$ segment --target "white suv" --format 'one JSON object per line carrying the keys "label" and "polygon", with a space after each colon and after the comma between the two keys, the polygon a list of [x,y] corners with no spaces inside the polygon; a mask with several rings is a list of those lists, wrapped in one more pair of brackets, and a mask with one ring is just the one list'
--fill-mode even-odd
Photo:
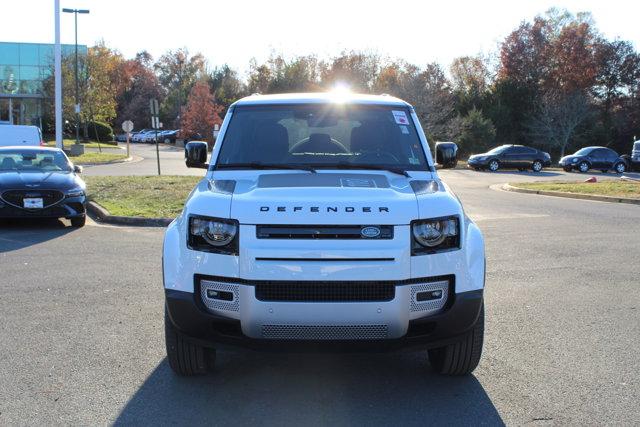
{"label": "white suv", "polygon": [[190,142],[185,149],[187,166],[208,168],[204,178],[191,193],[180,216],[166,230],[163,252],[163,272],[166,301],[165,318],[166,346],[170,367],[180,375],[203,374],[215,359],[215,349],[236,345],[258,349],[377,351],[409,347],[427,350],[432,367],[442,374],[467,374],[474,370],[481,356],[484,328],[483,292],[485,279],[484,239],[478,227],[466,216],[458,199],[440,179],[433,165],[428,144],[413,108],[402,100],[388,96],[313,94],[290,94],[246,97],[233,104],[227,113],[208,165],[205,142]]}

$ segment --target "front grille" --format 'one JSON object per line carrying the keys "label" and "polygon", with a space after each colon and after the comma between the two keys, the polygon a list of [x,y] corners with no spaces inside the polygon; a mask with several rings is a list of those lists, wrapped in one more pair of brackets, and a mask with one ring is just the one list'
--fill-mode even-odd
{"label": "front grille", "polygon": [[369,240],[384,239],[393,239],[393,226],[389,225],[258,225],[256,228],[256,237],[259,239],[365,239]]}
{"label": "front grille", "polygon": [[258,300],[262,301],[285,302],[380,302],[393,300],[395,296],[395,284],[387,282],[282,282],[278,283],[256,284],[255,295]]}
{"label": "front grille", "polygon": [[2,199],[7,203],[19,208],[24,208],[23,198],[43,198],[43,207],[46,208],[54,205],[64,199],[64,195],[61,191],[53,190],[47,190],[35,189],[33,190],[7,190],[2,193]]}
{"label": "front grille", "polygon": [[388,335],[388,326],[381,324],[373,325],[262,325],[261,333],[263,338],[267,339],[282,340],[358,340],[385,339]]}

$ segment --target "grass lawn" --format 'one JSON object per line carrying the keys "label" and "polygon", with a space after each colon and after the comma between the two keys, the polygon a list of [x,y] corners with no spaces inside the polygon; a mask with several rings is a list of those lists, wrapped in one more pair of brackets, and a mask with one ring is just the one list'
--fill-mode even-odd
{"label": "grass lawn", "polygon": [[125,176],[121,177],[105,176],[85,176],[89,199],[96,202],[105,208],[113,215],[121,216],[160,217],[172,218],[177,216],[181,211],[187,196],[201,178],[196,176]]}
{"label": "grass lawn", "polygon": [[573,182],[546,182],[518,183],[510,184],[516,187],[530,189],[546,191],[554,191],[606,196],[632,198],[640,199],[640,183],[615,180],[608,180],[595,183]]}
{"label": "grass lawn", "polygon": [[[113,148],[117,148],[117,143],[113,142],[114,141],[108,142],[101,142],[99,145],[96,141],[84,142],[80,141],[84,146],[90,148],[99,148],[99,147],[108,149]],[[63,143],[64,149],[70,149],[71,145],[75,145],[75,139],[63,139]],[[55,146],[55,140],[51,141],[47,141],[46,144],[48,146]]]}
{"label": "grass lawn", "polygon": [[69,159],[75,164],[81,165],[86,164],[99,164],[112,162],[120,160],[123,160],[127,158],[126,154],[116,153],[108,153],[90,152],[86,152],[79,156],[70,156]]}

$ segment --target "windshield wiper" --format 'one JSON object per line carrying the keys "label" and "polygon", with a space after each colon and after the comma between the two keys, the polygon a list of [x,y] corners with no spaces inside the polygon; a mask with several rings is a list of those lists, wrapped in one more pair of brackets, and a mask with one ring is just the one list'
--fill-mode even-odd
{"label": "windshield wiper", "polygon": [[261,169],[268,170],[266,169],[275,170],[279,169],[294,170],[302,170],[307,171],[312,173],[316,173],[316,170],[312,167],[304,165],[283,164],[271,163],[253,162],[248,163],[243,163],[221,164],[216,165],[214,169]]}
{"label": "windshield wiper", "polygon": [[400,175],[407,177],[411,177],[410,176],[407,171],[399,167],[387,166],[368,164],[339,162],[334,166],[338,169],[353,169],[351,170],[363,169],[378,170],[391,172],[395,174]]}

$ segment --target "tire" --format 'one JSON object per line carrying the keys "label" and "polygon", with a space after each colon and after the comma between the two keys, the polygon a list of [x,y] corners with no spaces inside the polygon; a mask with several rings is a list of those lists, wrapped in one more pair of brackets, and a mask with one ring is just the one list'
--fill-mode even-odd
{"label": "tire", "polygon": [[84,226],[86,222],[86,215],[83,215],[79,217],[75,217],[70,219],[71,223],[72,226],[76,228],[80,228]]}
{"label": "tire", "polygon": [[488,165],[488,169],[493,172],[499,171],[498,170],[500,166],[498,161],[494,159],[495,160],[491,160]]}
{"label": "tire", "polygon": [[169,143],[172,141],[168,138],[165,138],[163,142],[168,144]]}
{"label": "tire", "polygon": [[616,173],[622,174],[622,173],[626,172],[626,168],[627,169],[625,164],[621,162],[620,162],[613,166]]}
{"label": "tire", "polygon": [[582,173],[587,173],[590,168],[588,163],[583,161],[578,164],[578,170]]}
{"label": "tire", "polygon": [[543,167],[543,165],[541,161],[537,160],[533,162],[531,167],[532,171],[537,173],[542,171]]}
{"label": "tire", "polygon": [[482,352],[484,333],[484,305],[483,305],[476,324],[468,333],[457,342],[440,348],[432,349],[428,351],[429,360],[432,367],[435,371],[442,375],[467,375],[473,372],[480,360]]}
{"label": "tire", "polygon": [[182,334],[178,332],[169,318],[165,306],[165,316],[164,320],[165,326],[165,338],[167,358],[170,366],[174,373],[180,376],[186,376],[205,375],[215,362],[215,350],[206,348],[190,342],[184,338]]}

